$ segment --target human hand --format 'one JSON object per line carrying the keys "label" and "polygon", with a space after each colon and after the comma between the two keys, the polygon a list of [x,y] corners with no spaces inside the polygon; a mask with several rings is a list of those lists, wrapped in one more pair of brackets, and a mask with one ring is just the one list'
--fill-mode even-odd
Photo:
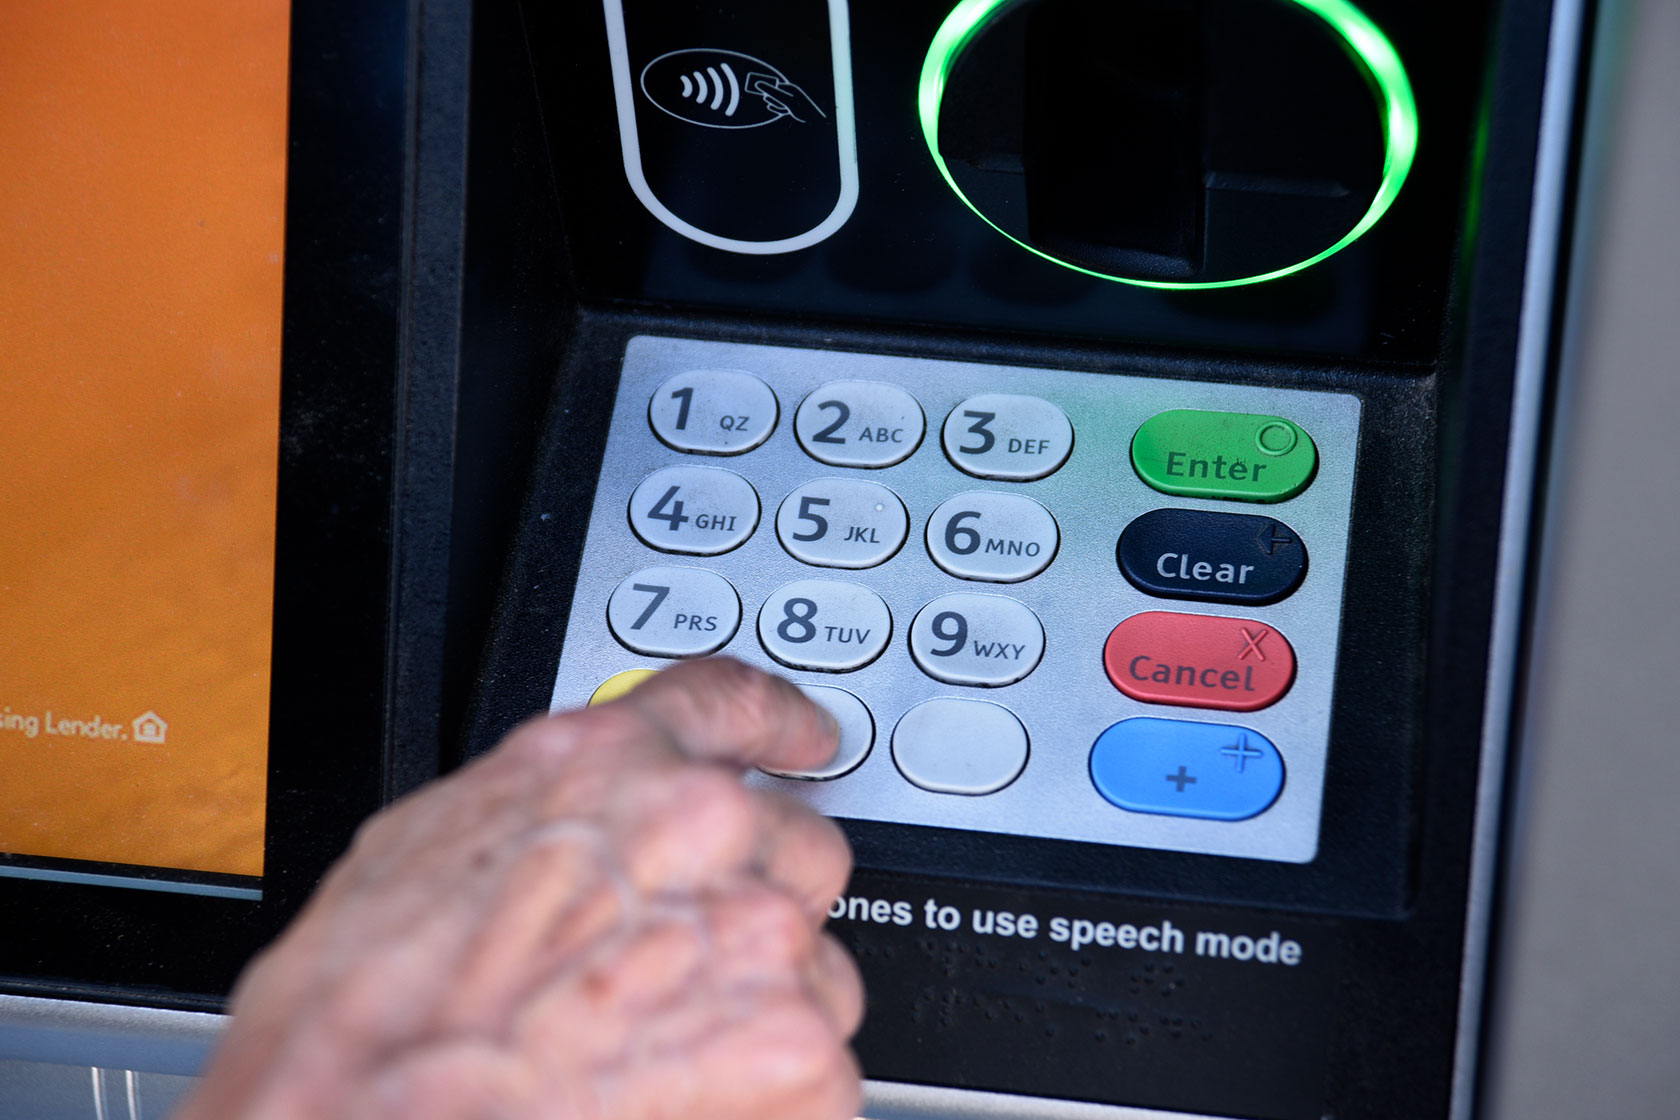
{"label": "human hand", "polygon": [[833,722],[791,685],[729,660],[678,665],[609,705],[525,723],[492,753],[372,818],[292,927],[251,966],[235,991],[230,1031],[180,1120],[490,1120],[840,1120],[856,1116],[860,1078],[846,1042],[862,1018],[862,988],[850,957],[821,928],[829,902],[843,890],[851,855],[837,827],[792,801],[742,787],[741,767],[811,768],[836,749]]}

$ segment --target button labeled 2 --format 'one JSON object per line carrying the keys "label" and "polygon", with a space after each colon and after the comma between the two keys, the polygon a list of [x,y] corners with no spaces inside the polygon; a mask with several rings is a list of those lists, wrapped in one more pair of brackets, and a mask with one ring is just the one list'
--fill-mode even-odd
{"label": "button labeled 2", "polygon": [[850,467],[881,468],[901,462],[918,448],[925,430],[925,417],[917,400],[903,389],[884,383],[861,381],[839,381],[826,384],[809,394],[796,410],[794,428],[798,443],[811,457],[825,464]]}
{"label": "button labeled 2", "polygon": [[1293,683],[1296,663],[1292,645],[1269,624],[1246,619],[1146,611],[1115,626],[1104,646],[1104,665],[1111,680],[1124,694],[1143,702],[1236,711],[1252,711],[1267,707],[1282,697]]}
{"label": "button labeled 2", "polygon": [[1272,806],[1283,787],[1285,776],[1283,760],[1275,745],[1263,735],[1242,727],[1153,718],[1133,718],[1110,726],[1096,741],[1090,758],[1090,773],[1097,790],[1110,803],[1130,811],[1236,822],[1253,817]]}

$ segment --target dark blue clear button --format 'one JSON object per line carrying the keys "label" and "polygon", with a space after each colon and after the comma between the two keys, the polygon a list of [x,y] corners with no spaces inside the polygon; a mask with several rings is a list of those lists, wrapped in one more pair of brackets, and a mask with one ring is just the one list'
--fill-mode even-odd
{"label": "dark blue clear button", "polygon": [[1123,809],[1139,812],[1231,821],[1247,819],[1267,809],[1276,799],[1284,784],[1284,764],[1275,744],[1257,732],[1237,726],[1152,718],[1135,718],[1116,723],[1100,735],[1092,751],[1090,767],[1093,782],[1104,798]]}

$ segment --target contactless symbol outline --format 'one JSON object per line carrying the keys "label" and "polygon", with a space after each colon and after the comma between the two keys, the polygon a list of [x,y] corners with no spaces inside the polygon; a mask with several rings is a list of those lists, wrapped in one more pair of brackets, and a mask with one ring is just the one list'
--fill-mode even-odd
{"label": "contactless symbol outline", "polygon": [[787,120],[803,124],[814,116],[826,118],[828,114],[780,69],[760,59],[742,52],[716,48],[686,48],[659,55],[642,68],[638,85],[650,102],[669,115],[700,127],[724,129],[749,129]]}
{"label": "contactless symbol outline", "polygon": [[920,75],[917,97],[918,115],[925,142],[945,182],[969,209],[1004,237],[1044,260],[1092,277],[1145,288],[1186,291],[1239,287],[1278,279],[1305,270],[1348,247],[1376,225],[1396,199],[1415,159],[1419,133],[1417,105],[1403,63],[1391,42],[1369,18],[1348,0],[1289,0],[1324,20],[1347,44],[1374,81],[1383,101],[1384,164],[1381,184],[1371,204],[1358,223],[1338,241],[1305,260],[1263,273],[1220,281],[1160,281],[1111,274],[1079,266],[1036,247],[1008,232],[974,205],[955,180],[938,145],[939,120],[946,84],[958,60],[973,40],[1004,11],[1022,0],[963,0],[953,8],[933,38]]}

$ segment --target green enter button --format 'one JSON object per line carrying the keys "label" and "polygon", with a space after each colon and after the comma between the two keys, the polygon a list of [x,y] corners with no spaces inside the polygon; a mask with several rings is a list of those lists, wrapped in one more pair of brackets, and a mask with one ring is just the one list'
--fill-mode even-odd
{"label": "green enter button", "polygon": [[1288,500],[1303,491],[1313,478],[1317,464],[1316,448],[1310,436],[1295,423],[1277,416],[1197,410],[1173,410],[1153,416],[1138,429],[1132,441],[1132,460],[1137,473],[1151,488],[1173,495],[1269,502]]}

